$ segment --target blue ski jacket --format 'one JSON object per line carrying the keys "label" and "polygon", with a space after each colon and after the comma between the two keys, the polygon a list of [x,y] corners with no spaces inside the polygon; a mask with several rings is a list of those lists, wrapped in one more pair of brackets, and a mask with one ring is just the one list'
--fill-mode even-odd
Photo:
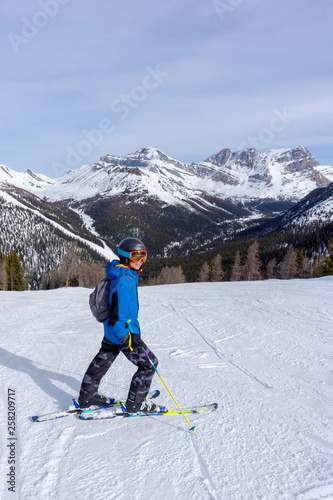
{"label": "blue ski jacket", "polygon": [[[128,334],[130,328],[131,333],[141,335],[140,325],[138,318],[139,307],[138,294],[138,272],[124,265],[118,260],[113,260],[108,265],[106,271],[106,277],[111,279],[109,301],[111,309],[110,317],[103,323],[104,327],[104,334],[107,339],[114,344],[121,345],[120,339],[124,337]],[[131,323],[128,329],[128,322]]]}

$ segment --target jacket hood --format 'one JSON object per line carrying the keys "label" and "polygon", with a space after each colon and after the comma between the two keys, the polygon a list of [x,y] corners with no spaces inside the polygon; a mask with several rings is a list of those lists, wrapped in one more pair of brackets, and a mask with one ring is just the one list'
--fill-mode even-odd
{"label": "jacket hood", "polygon": [[109,279],[113,279],[118,277],[122,274],[126,274],[132,276],[133,278],[137,278],[138,276],[138,272],[128,267],[123,264],[118,260],[112,260],[108,265],[106,269],[106,277]]}

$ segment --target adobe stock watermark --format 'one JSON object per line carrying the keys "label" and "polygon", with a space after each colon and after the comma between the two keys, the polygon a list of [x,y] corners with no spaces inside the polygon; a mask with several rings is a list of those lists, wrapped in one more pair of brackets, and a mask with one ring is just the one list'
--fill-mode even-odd
{"label": "adobe stock watermark", "polygon": [[81,132],[82,137],[75,146],[67,145],[66,149],[64,162],[53,161],[51,165],[57,177],[62,175],[70,169],[77,167],[87,157],[92,153],[95,148],[101,145],[106,135],[110,135],[115,131],[117,126],[115,118],[119,121],[123,121],[147,98],[149,93],[156,89],[169,74],[161,70],[159,64],[154,68],[146,67],[146,72],[140,84],[133,87],[129,93],[125,93],[111,103],[110,109],[113,114],[111,117],[105,117],[100,120],[96,127],[89,130],[83,129]]}
{"label": "adobe stock watermark", "polygon": [[14,52],[18,53],[21,46],[29,44],[29,41],[36,37],[40,30],[48,24],[50,19],[56,17],[60,10],[61,6],[68,4],[71,0],[39,0],[38,4],[41,10],[37,10],[30,19],[26,17],[22,17],[22,26],[19,34],[10,32],[6,35]]}
{"label": "adobe stock watermark", "polygon": [[246,140],[239,144],[237,150],[243,150],[249,147],[253,147],[256,149],[260,149],[270,144],[276,136],[278,134],[284,131],[289,124],[297,117],[288,111],[286,107],[281,108],[283,109],[273,109],[273,115],[269,121],[266,127],[262,127],[255,136],[248,136]]}
{"label": "adobe stock watermark", "polygon": [[216,12],[222,21],[225,19],[225,15],[229,13],[234,11],[239,5],[243,3],[244,0],[214,0],[213,2],[214,8]]}

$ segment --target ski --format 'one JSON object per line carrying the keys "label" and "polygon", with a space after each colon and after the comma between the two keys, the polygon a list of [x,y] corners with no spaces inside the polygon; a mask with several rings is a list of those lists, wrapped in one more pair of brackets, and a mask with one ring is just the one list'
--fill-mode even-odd
{"label": "ski", "polygon": [[[169,409],[166,412],[158,411],[151,413],[138,413],[132,414],[117,410],[116,408],[114,412],[112,408],[105,409],[101,408],[95,412],[91,414],[83,413],[83,412],[78,415],[78,418],[85,420],[99,420],[121,418],[131,418],[153,416],[153,417],[157,416],[161,417],[181,415],[181,411],[177,408]],[[202,406],[182,408],[183,414],[198,414],[209,413],[215,411],[218,407],[218,403],[213,403],[206,405]]]}
{"label": "ski", "polygon": [[[124,404],[126,400],[117,400],[111,397],[108,404],[104,406],[93,406],[88,408],[82,409],[73,405],[66,410],[62,410],[42,415],[37,415],[29,418],[34,422],[42,422],[61,418],[85,413],[94,412],[100,410],[109,408],[118,407],[123,403]],[[148,394],[147,399],[154,399],[160,395],[160,390],[156,390]]]}
{"label": "ski", "polygon": [[98,406],[95,406],[84,409],[77,408],[74,406],[69,407],[67,410],[63,410],[42,415],[39,415],[30,417],[33,422],[40,422],[58,419],[72,415],[75,415],[84,412],[89,412],[101,409],[102,408],[109,408],[115,406],[120,406],[120,401],[114,399],[110,399],[110,402],[106,405],[102,407]]}

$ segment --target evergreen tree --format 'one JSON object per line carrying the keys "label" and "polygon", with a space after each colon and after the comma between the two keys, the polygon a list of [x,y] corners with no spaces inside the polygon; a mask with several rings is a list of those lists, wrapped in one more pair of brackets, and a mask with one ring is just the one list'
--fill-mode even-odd
{"label": "evergreen tree", "polygon": [[297,256],[296,263],[296,268],[297,276],[302,277],[303,271],[303,266],[305,258],[305,255],[303,250],[301,249],[298,254]]}
{"label": "evergreen tree", "polygon": [[240,281],[242,278],[243,274],[243,270],[241,264],[240,253],[238,249],[235,256],[235,258],[234,263],[232,269],[230,280],[231,281]]}
{"label": "evergreen tree", "polygon": [[213,271],[214,266],[214,262],[212,260],[209,264],[208,268],[207,281],[210,282],[212,281]]}
{"label": "evergreen tree", "polygon": [[15,251],[11,250],[9,255],[7,258],[7,266],[6,270],[7,274],[7,289],[13,291],[22,291],[27,289],[27,285],[25,279],[25,275],[23,267],[21,263],[20,259]]}
{"label": "evergreen tree", "polygon": [[333,238],[330,242],[328,250],[328,254],[323,263],[320,267],[320,272],[321,276],[333,275]]}

